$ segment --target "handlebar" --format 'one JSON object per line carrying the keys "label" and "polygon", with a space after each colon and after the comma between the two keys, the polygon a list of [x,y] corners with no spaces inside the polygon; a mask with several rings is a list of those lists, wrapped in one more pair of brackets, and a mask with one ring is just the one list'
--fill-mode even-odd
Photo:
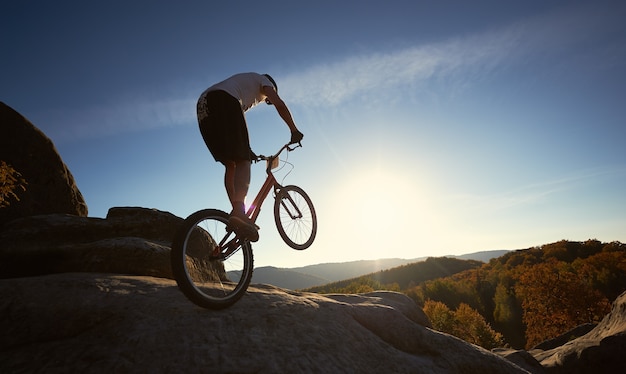
{"label": "handlebar", "polygon": [[257,156],[257,161],[265,160],[270,161],[279,157],[279,155],[284,151],[282,150],[286,150],[289,152],[294,150],[297,148],[302,147],[301,141],[296,143],[288,143],[282,146],[278,152],[273,155],[270,156],[260,155]]}
{"label": "handlebar", "polygon": [[288,143],[282,146],[277,153],[273,154],[275,155],[267,156],[261,155],[257,156],[256,161],[264,160],[267,162],[266,169],[267,174],[270,175],[272,174],[272,169],[279,167],[279,156],[285,149],[288,152],[292,151],[299,147],[302,147],[301,141],[296,143]]}

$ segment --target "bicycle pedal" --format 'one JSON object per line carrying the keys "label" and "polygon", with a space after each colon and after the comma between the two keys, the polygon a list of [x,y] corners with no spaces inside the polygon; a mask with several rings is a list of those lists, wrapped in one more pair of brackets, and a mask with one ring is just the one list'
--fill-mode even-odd
{"label": "bicycle pedal", "polygon": [[237,230],[235,230],[235,233],[241,238],[245,240],[247,240],[251,242],[255,242],[258,241],[259,237],[258,231],[253,228],[253,227],[247,225],[243,227],[241,227]]}
{"label": "bicycle pedal", "polygon": [[258,229],[261,228],[252,222],[247,222],[243,219],[235,216],[231,216],[226,227],[227,230],[233,231],[239,236],[252,242],[257,242],[259,238]]}

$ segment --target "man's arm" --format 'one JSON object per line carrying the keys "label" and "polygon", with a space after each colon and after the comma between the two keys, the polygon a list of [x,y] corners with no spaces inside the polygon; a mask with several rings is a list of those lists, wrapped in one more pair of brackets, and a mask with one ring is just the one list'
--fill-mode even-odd
{"label": "man's arm", "polygon": [[292,133],[298,131],[297,127],[287,106],[277,93],[272,87],[268,86],[263,86],[263,92],[267,98],[275,107],[279,115],[288,126]]}

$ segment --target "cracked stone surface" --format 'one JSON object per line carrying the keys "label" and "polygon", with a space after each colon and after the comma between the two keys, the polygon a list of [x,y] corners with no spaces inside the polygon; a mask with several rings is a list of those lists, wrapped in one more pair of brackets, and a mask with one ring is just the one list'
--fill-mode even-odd
{"label": "cracked stone surface", "polygon": [[231,308],[219,311],[205,310],[194,305],[182,295],[172,280],[162,278],[91,273],[68,273],[0,280],[0,331],[4,332],[0,346],[0,372],[183,372],[251,373],[306,372],[483,373],[513,373],[525,371],[499,356],[451,336],[431,330],[427,319],[420,308],[404,295],[390,291],[359,295],[322,295],[289,291],[266,285],[252,285],[246,295]]}

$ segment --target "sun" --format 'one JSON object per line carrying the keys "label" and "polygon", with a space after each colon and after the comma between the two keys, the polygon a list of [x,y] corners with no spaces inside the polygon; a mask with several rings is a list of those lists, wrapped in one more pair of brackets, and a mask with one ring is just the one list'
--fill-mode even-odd
{"label": "sun", "polygon": [[367,229],[367,234],[372,235],[379,236],[383,235],[393,227],[394,216],[403,215],[401,198],[394,195],[393,190],[382,183],[372,183],[372,181],[358,182],[358,186],[351,190],[355,191],[350,196],[350,211],[353,212],[359,227]]}
{"label": "sun", "polygon": [[402,239],[410,236],[416,231],[413,224],[416,220],[414,204],[416,191],[409,179],[401,175],[386,171],[379,170],[377,171],[366,171],[347,177],[339,190],[338,200],[342,201],[341,205],[345,215],[341,228],[342,232],[352,239],[352,243],[357,243],[362,250],[380,252],[381,256],[401,244]]}
{"label": "sun", "polygon": [[410,168],[405,169],[381,162],[378,166],[362,165],[358,168],[347,169],[340,175],[328,176],[325,193],[318,198],[319,203],[318,215],[320,226],[316,251],[324,252],[325,256],[335,261],[374,260],[384,258],[400,258],[409,259],[421,257],[451,233],[441,230],[445,227],[446,218],[440,211],[441,202],[431,178]]}

